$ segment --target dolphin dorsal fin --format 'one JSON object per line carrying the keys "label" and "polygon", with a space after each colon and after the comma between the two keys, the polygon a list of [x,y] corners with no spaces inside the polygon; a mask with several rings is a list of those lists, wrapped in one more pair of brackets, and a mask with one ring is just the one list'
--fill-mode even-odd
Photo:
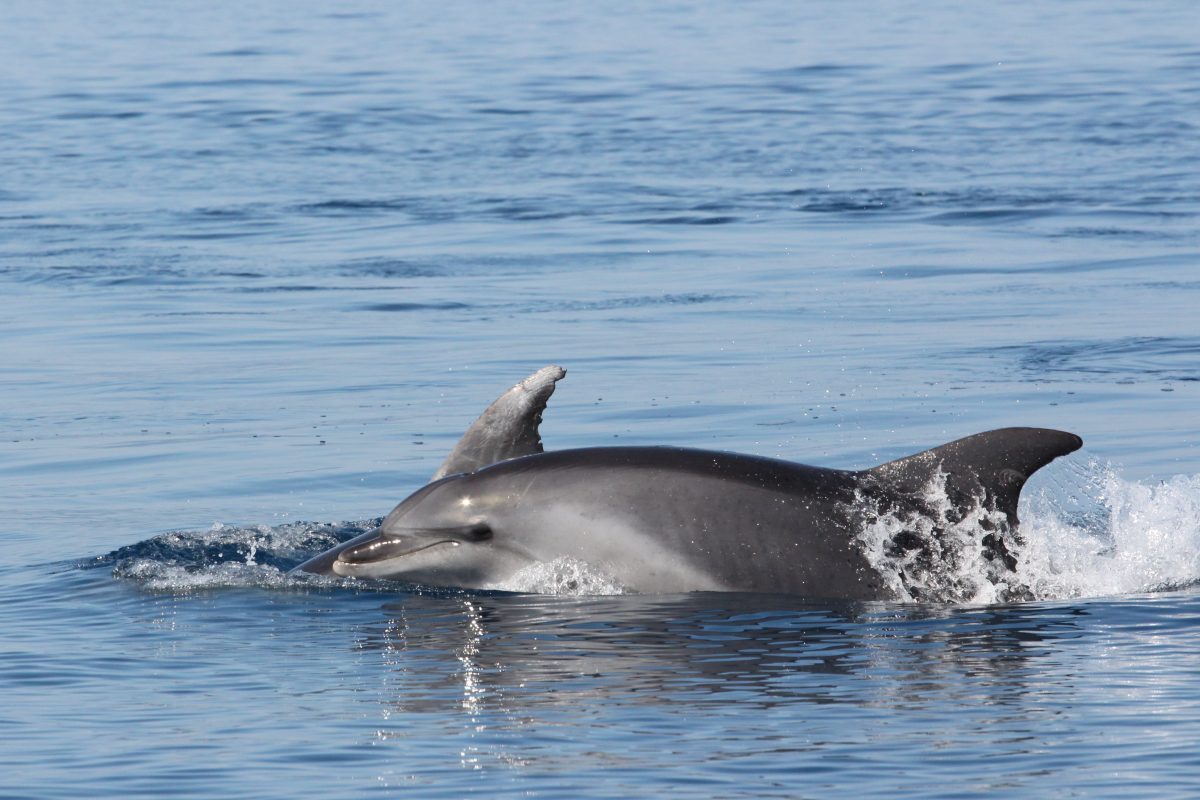
{"label": "dolphin dorsal fin", "polygon": [[969,436],[917,454],[881,465],[866,471],[884,487],[909,495],[920,493],[940,471],[946,475],[946,490],[952,502],[960,507],[969,503],[971,498],[983,496],[988,505],[1005,514],[1011,524],[1017,524],[1017,504],[1021,489],[1030,475],[1056,458],[1079,449],[1083,443],[1080,437],[1063,431],[1033,428],[1004,428]]}
{"label": "dolphin dorsal fin", "polygon": [[432,478],[436,480],[450,474],[472,472],[489,465],[512,458],[544,452],[538,427],[544,410],[557,382],[565,376],[566,371],[559,366],[551,365],[542,368],[514,386],[494,401],[467,430]]}

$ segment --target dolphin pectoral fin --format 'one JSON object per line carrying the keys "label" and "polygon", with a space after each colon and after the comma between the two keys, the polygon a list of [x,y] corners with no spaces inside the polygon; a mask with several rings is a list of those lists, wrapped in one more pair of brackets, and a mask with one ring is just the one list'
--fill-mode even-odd
{"label": "dolphin pectoral fin", "polygon": [[437,528],[398,528],[380,533],[343,550],[337,555],[337,561],[346,564],[361,564],[386,560],[412,554],[440,544],[451,544],[456,545],[484,541],[492,536],[492,530],[486,523],[478,522],[466,525]]}
{"label": "dolphin pectoral fin", "polygon": [[450,474],[472,472],[486,466],[516,457],[544,452],[538,427],[544,410],[557,382],[567,374],[563,368],[552,365],[544,367],[514,386],[494,401],[468,429],[431,479],[437,480]]}
{"label": "dolphin pectoral fin", "polygon": [[1004,428],[973,435],[918,454],[880,465],[865,472],[884,488],[906,494],[918,494],[940,472],[945,474],[947,494],[956,505],[962,505],[982,495],[987,504],[1004,513],[1010,523],[1017,524],[1017,505],[1021,489],[1030,475],[1056,458],[1073,452],[1083,445],[1082,439],[1075,434],[1049,429],[1027,428]]}

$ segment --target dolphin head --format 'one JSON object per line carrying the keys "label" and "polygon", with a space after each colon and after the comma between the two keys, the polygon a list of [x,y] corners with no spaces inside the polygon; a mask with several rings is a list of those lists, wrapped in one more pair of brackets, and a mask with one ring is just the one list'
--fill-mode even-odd
{"label": "dolphin head", "polygon": [[332,572],[343,577],[378,578],[437,586],[486,586],[497,583],[533,561],[511,534],[497,530],[489,519],[489,502],[471,494],[466,475],[459,474],[434,482],[403,501],[371,536],[342,550],[332,564]]}

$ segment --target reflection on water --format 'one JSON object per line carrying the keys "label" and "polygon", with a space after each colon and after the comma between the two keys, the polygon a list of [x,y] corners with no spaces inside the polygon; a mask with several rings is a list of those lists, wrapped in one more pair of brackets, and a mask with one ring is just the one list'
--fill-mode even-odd
{"label": "reflection on water", "polygon": [[[1060,608],[1032,605],[974,609],[866,604],[780,606],[778,597],[734,595],[669,598],[552,598],[536,596],[479,595],[450,600],[459,610],[452,616],[429,608],[427,596],[383,605],[386,622],[368,627],[359,647],[382,652],[397,693],[388,713],[439,711],[453,694],[473,724],[516,703],[525,707],[591,702],[645,704],[726,702],[730,696],[765,709],[784,703],[857,703],[902,707],[921,704],[925,692],[954,693],[950,676],[985,680],[996,701],[1023,691],[1028,663],[1046,652],[1040,645],[1077,636],[1077,617],[1089,615],[1086,607]],[[407,693],[416,660],[454,652],[460,668],[444,677],[443,691],[428,695]],[[879,690],[898,680],[910,688],[902,695]],[[427,619],[415,629],[409,620],[436,612],[439,625]]]}
{"label": "reflection on water", "polygon": [[[723,794],[751,774],[768,796],[837,785],[870,763],[864,791],[921,790],[930,780],[947,786],[1033,790],[1056,763],[1093,753],[1114,724],[1141,730],[1151,737],[1125,752],[1107,751],[1083,781],[1103,790],[1110,771],[1138,757],[1158,757],[1159,726],[1191,726],[1188,715],[1199,708],[1186,670],[1172,657],[1156,658],[1154,647],[1179,640],[1180,626],[1197,622],[1175,618],[1188,596],[1149,597],[1130,605],[1139,610],[1123,622],[1111,605],[1029,604],[980,608],[901,606],[878,603],[806,604],[753,595],[581,598],[498,595],[408,596],[380,606],[380,619],[362,626],[358,648],[378,655],[382,678],[376,700],[389,728],[378,741],[397,740],[386,775],[434,780],[443,768],[420,763],[414,737],[436,734],[455,742],[458,767],[519,786],[573,787],[587,795],[589,774],[614,767],[629,772],[629,791],[669,767],[671,753],[688,754],[693,794]],[[1135,697],[1159,710],[1155,720],[1143,720],[1127,701]],[[1146,632],[1144,615],[1171,631]],[[1115,692],[1112,675],[1137,675]],[[1059,778],[1079,782],[1080,770]],[[1164,699],[1181,705],[1166,713]]]}
{"label": "reflection on water", "polygon": [[[520,794],[589,797],[644,796],[647,787],[687,797],[837,795],[850,784],[867,796],[957,794],[1005,787],[1016,797],[1082,788],[1126,797],[1112,776],[1152,765],[1155,790],[1195,774],[1194,736],[1200,713],[1194,666],[1200,649],[1200,590],[1099,600],[982,607],[803,602],[777,596],[714,594],[666,596],[567,597],[439,591],[386,593],[347,585],[231,586],[152,594],[95,570],[65,568],[61,575],[8,575],[28,598],[0,614],[6,620],[38,610],[50,623],[38,636],[89,637],[93,647],[36,660],[17,638],[8,642],[0,676],[24,695],[42,692],[37,714],[81,732],[107,730],[116,721],[169,743],[132,752],[127,737],[100,737],[58,761],[71,769],[66,790],[136,763],[147,771],[116,781],[130,791],[167,792],[183,770],[216,789],[235,791],[240,772],[196,766],[178,742],[200,738],[199,750],[313,774],[308,792],[403,787],[424,796]],[[9,744],[12,757],[41,759],[62,748],[61,728]],[[136,674],[138,691],[112,692],[114,680]],[[93,605],[86,616],[71,615],[81,602]],[[219,737],[202,733],[222,718]]]}

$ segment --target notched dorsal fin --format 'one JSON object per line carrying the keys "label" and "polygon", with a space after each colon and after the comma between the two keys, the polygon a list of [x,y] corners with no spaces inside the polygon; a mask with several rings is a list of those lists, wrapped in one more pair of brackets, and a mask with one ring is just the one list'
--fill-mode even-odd
{"label": "notched dorsal fin", "polygon": [[883,464],[867,471],[884,487],[907,494],[920,493],[939,471],[946,475],[946,490],[952,502],[959,507],[982,494],[988,504],[1005,514],[1011,524],[1017,523],[1017,504],[1021,490],[1030,475],[1056,458],[1073,452],[1083,445],[1082,439],[1074,434],[1050,429],[1026,428],[1005,428],[973,435],[918,454]]}
{"label": "notched dorsal fin", "polygon": [[514,386],[494,401],[468,429],[434,475],[433,481],[454,473],[473,472],[483,467],[508,459],[543,452],[542,444],[538,428],[544,410],[557,382],[567,374],[563,368],[552,365],[544,367]]}

